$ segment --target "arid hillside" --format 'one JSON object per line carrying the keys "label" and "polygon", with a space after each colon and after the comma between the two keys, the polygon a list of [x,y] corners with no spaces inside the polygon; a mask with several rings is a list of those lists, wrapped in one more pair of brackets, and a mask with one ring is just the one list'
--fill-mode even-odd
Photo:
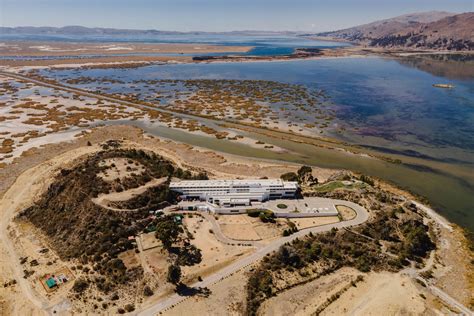
{"label": "arid hillside", "polygon": [[390,48],[407,48],[428,49],[466,51],[474,49],[474,13],[471,12],[455,15],[445,12],[429,12],[425,13],[412,14],[379,21],[347,29],[332,32],[320,33],[319,36],[342,39],[370,46]]}
{"label": "arid hillside", "polygon": [[404,47],[425,48],[436,49],[459,50],[474,50],[474,13],[465,13],[463,14],[447,17],[435,22],[408,27],[389,35],[377,38],[371,41],[370,46],[395,47]]}
{"label": "arid hillside", "polygon": [[417,13],[403,15],[388,19],[381,20],[362,25],[340,30],[317,34],[320,36],[324,36],[342,39],[352,41],[366,41],[390,35],[408,27],[418,26],[424,23],[430,23],[451,16],[455,15],[454,13],[434,11]]}

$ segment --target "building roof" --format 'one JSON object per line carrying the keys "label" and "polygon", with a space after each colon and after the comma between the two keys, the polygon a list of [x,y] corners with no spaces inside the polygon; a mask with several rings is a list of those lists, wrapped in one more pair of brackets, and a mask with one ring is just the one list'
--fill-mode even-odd
{"label": "building roof", "polygon": [[296,189],[298,186],[297,182],[289,181],[284,181],[280,179],[249,179],[245,180],[229,179],[224,180],[190,180],[174,181],[170,183],[170,188],[186,187],[190,188],[194,187],[198,188],[207,187],[231,187],[240,186],[261,187],[282,186],[289,189]]}
{"label": "building roof", "polygon": [[51,278],[48,278],[45,282],[49,289],[50,288],[51,288],[57,285],[56,280],[54,278],[50,277]]}

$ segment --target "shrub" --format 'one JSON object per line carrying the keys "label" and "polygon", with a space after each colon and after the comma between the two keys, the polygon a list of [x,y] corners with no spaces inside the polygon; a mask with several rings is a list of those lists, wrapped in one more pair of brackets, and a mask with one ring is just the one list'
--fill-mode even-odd
{"label": "shrub", "polygon": [[361,175],[359,179],[361,180],[359,181],[366,182],[364,183],[371,185],[369,186],[374,186],[374,182],[370,177],[363,175]]}
{"label": "shrub", "polygon": [[292,172],[287,172],[289,173],[282,174],[280,177],[282,180],[287,181],[298,181],[298,177],[296,173]]}
{"label": "shrub", "polygon": [[127,304],[126,306],[125,304],[125,309],[127,312],[131,312],[135,310],[135,306],[132,304]]}
{"label": "shrub", "polygon": [[147,285],[144,288],[144,296],[147,296],[148,297],[153,295],[154,293],[152,289]]}
{"label": "shrub", "polygon": [[73,290],[77,293],[83,293],[89,286],[89,282],[86,280],[82,278],[80,278],[76,280],[73,286]]}
{"label": "shrub", "polygon": [[246,211],[248,216],[253,217],[258,217],[260,215],[261,211],[262,210],[256,209],[249,209]]}
{"label": "shrub", "polygon": [[174,284],[178,284],[180,282],[181,274],[181,269],[178,264],[173,264],[168,267],[167,281]]}

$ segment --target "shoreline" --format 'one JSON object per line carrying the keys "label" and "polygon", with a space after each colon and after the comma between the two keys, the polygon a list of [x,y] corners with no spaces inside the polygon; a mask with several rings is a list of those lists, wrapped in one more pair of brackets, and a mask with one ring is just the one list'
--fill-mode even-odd
{"label": "shoreline", "polygon": [[[305,48],[295,48],[295,53],[288,55],[258,56],[232,55],[232,53],[249,52],[254,46],[236,46],[201,44],[138,43],[138,45],[145,46],[149,45],[162,46],[178,46],[178,48],[170,49],[166,49],[159,52],[164,54],[171,53],[182,53],[179,49],[180,45],[187,48],[182,51],[197,53],[196,50],[189,50],[192,46],[200,45],[204,46],[202,53],[191,56],[184,55],[172,56],[158,56],[146,55],[149,50],[139,50],[133,52],[136,53],[143,53],[143,56],[132,55],[124,56],[118,56],[113,54],[120,54],[116,51],[108,52],[100,52],[103,56],[91,58],[63,59],[28,60],[8,59],[0,59],[0,66],[13,67],[33,67],[38,66],[45,67],[64,66],[68,65],[75,67],[88,64],[107,65],[119,67],[123,64],[132,63],[145,63],[140,66],[147,66],[146,63],[154,64],[158,62],[165,63],[180,63],[184,64],[203,63],[227,63],[270,62],[312,60],[334,58],[388,57],[394,58],[421,55],[433,55],[437,54],[450,55],[463,54],[470,55],[474,55],[474,51],[452,51],[423,49],[419,50],[415,49],[407,49],[393,48],[393,49],[363,46],[356,43],[351,43],[355,46],[328,48],[320,48],[318,53],[313,53],[299,54],[298,49],[304,52]],[[29,56],[55,56],[60,57],[65,53],[53,54],[49,52],[26,55]],[[217,53],[229,53],[228,55],[216,56],[207,56],[206,53]],[[20,56],[17,52],[15,55],[0,52],[0,56]],[[75,42],[75,44],[91,45],[91,43],[83,42]],[[78,56],[90,54],[88,53],[80,53],[76,54],[72,53],[68,55],[76,55]],[[117,45],[121,43],[107,42],[102,42],[102,44],[112,44]],[[23,44],[28,43],[51,43],[33,41],[31,42],[22,42]],[[194,60],[200,57],[210,58],[203,60]],[[67,42],[51,42],[62,44]],[[328,38],[324,41],[331,41]],[[123,53],[130,53],[130,50]]]}
{"label": "shoreline", "polygon": [[[28,170],[22,167],[25,160],[36,155],[48,153],[47,156],[54,157],[50,148],[71,148],[84,147],[91,137],[96,137],[103,141],[108,139],[112,136],[103,136],[100,134],[110,135],[110,131],[117,138],[126,140],[128,133],[121,132],[122,128],[131,131],[135,134],[132,139],[143,141],[155,139],[160,143],[176,144],[186,147],[188,150],[200,152],[208,152],[218,156],[229,157],[233,160],[239,161],[245,164],[251,162],[262,165],[283,165],[290,166],[296,170],[302,164],[295,162],[290,162],[278,160],[244,156],[215,150],[199,146],[189,144],[164,137],[160,137],[149,134],[141,128],[129,125],[109,125],[107,126],[100,126],[88,129],[88,131],[76,131],[76,135],[71,139],[58,142],[45,144],[38,147],[34,146],[26,150],[10,164],[20,168],[22,170],[20,174]],[[430,218],[436,221],[445,228],[452,231],[451,225],[458,225],[451,222],[442,215],[433,209],[426,201],[422,201],[424,198],[417,195],[404,188],[398,186],[385,180],[375,177],[378,181],[382,183],[391,190],[396,190],[401,192],[416,204],[420,205]],[[179,165],[186,165],[177,155],[163,155]],[[327,170],[331,172],[340,172],[345,169],[329,169],[316,166],[311,166],[317,170]],[[68,150],[54,149],[52,150],[61,154],[68,152]],[[0,187],[0,199],[7,189]],[[9,179],[2,179],[2,174],[0,171],[0,178],[2,182],[7,183]],[[141,144],[141,146],[147,148],[146,144]],[[40,161],[35,164],[40,164],[45,161]],[[358,172],[350,171],[356,174],[360,174]]]}

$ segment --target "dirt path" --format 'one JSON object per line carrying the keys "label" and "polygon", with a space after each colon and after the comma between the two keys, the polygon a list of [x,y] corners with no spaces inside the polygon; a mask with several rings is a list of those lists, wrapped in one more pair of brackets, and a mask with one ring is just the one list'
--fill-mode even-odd
{"label": "dirt path", "polygon": [[107,202],[127,201],[132,198],[145,192],[149,188],[157,186],[162,184],[166,182],[167,177],[163,177],[158,179],[154,179],[139,187],[120,192],[115,192],[107,194],[102,194],[95,198],[91,199],[92,202],[104,208],[115,211],[135,211],[128,209],[120,209],[114,208],[109,206]]}
{"label": "dirt path", "polygon": [[472,315],[474,314],[470,309],[441,289],[432,284],[432,282],[421,277],[420,273],[430,270],[433,268],[435,261],[435,251],[432,251],[425,265],[422,269],[408,268],[402,270],[400,274],[409,276],[425,285],[425,286],[431,293],[439,298],[443,301],[448,305],[457,309],[464,315]]}

